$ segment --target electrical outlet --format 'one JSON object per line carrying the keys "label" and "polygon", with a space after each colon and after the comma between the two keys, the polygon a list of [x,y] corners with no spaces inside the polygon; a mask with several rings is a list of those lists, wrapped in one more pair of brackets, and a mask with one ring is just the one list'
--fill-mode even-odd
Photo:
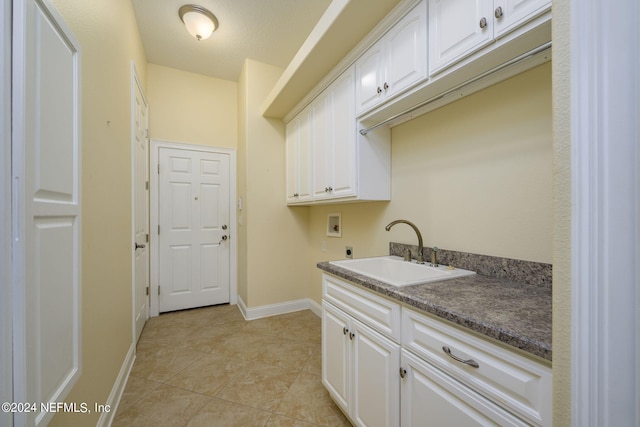
{"label": "electrical outlet", "polygon": [[351,259],[353,258],[353,248],[349,246],[346,246],[346,248],[345,252],[346,258]]}

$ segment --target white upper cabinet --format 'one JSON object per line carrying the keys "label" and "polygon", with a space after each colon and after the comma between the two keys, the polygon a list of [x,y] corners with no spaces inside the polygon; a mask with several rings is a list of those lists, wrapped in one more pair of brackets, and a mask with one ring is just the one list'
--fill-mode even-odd
{"label": "white upper cabinet", "polygon": [[354,70],[352,66],[342,74],[304,109],[289,122],[286,129],[287,155],[287,204],[291,205],[363,200],[390,200],[390,137],[388,129],[381,129],[366,136],[359,135],[356,128],[355,105]]}
{"label": "white upper cabinet", "polygon": [[361,116],[365,112],[415,84],[421,82],[426,76],[427,43],[426,38],[426,0],[423,0],[385,34],[379,41],[366,51],[356,63],[356,91],[357,115]]}
{"label": "white upper cabinet", "polygon": [[286,125],[286,186],[287,204],[305,203],[311,200],[311,151],[312,147],[311,134],[312,118],[310,109],[305,109]]}
{"label": "white upper cabinet", "polygon": [[433,75],[486,46],[495,40],[548,10],[552,3],[547,0],[429,0],[429,22],[428,26],[429,46],[429,75]]}

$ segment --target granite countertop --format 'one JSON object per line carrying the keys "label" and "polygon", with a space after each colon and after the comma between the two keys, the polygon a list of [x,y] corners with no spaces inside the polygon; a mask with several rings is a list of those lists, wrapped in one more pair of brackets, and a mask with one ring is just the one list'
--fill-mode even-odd
{"label": "granite countertop", "polygon": [[550,287],[519,283],[508,279],[491,277],[478,274],[444,281],[401,287],[396,287],[326,262],[319,262],[317,268],[367,288],[412,307],[432,314],[479,333],[549,361],[552,360],[551,338],[552,334],[552,295]]}

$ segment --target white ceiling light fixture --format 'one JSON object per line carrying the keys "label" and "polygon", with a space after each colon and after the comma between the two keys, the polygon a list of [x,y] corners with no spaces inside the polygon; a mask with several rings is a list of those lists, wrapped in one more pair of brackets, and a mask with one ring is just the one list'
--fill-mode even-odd
{"label": "white ceiling light fixture", "polygon": [[199,41],[209,38],[214,31],[218,28],[218,20],[210,11],[201,6],[191,4],[180,7],[179,12],[180,18],[185,25],[188,32]]}

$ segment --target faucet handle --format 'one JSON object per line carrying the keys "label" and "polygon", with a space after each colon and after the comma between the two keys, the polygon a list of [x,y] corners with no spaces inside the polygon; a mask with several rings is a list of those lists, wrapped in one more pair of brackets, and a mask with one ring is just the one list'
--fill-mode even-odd
{"label": "faucet handle", "polygon": [[432,249],[431,256],[431,261],[430,266],[433,267],[438,267],[439,265],[437,259],[437,253],[439,250],[440,249],[434,246]]}

